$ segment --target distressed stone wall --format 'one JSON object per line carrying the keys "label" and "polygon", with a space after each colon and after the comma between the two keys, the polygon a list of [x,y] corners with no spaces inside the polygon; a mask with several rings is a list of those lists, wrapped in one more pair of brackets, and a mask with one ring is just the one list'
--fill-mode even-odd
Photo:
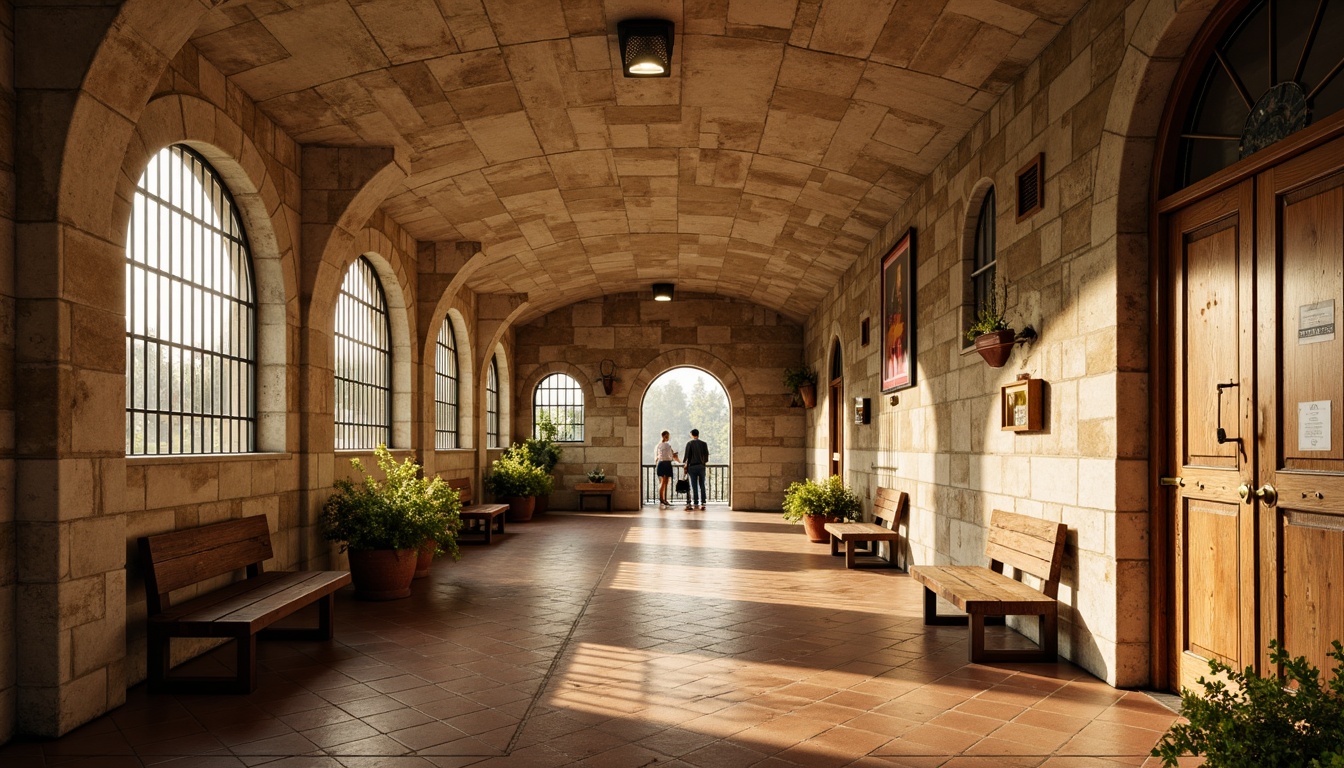
{"label": "distressed stone wall", "polygon": [[[1158,118],[1178,57],[1209,9],[1177,10],[1159,3],[1098,0],[1083,9],[921,185],[807,322],[806,359],[823,370],[838,339],[843,349],[846,395],[872,397],[875,415],[871,426],[845,426],[847,480],[870,493],[879,484],[910,492],[907,556],[912,563],[982,564],[986,525],[994,508],[1067,523],[1069,531],[1061,589],[1061,654],[1117,686],[1139,685],[1149,678],[1148,413],[1147,185]],[[980,199],[991,182],[997,191],[997,270],[1007,286],[1008,321],[1016,330],[1030,325],[1040,334],[1036,342],[1018,347],[1005,368],[991,370],[965,342],[972,235]],[[879,392],[881,352],[880,259],[909,226],[916,228],[917,385],[892,397]],[[1045,381],[1046,423],[1042,432],[1014,433],[1000,430],[999,389],[1022,372]],[[1039,153],[1045,156],[1044,210],[1019,223],[1015,215],[1015,172]],[[809,415],[809,465],[816,474],[827,463],[828,419],[825,404]],[[871,318],[874,343],[861,347],[858,338],[862,319]]]}
{"label": "distressed stone wall", "polygon": [[[612,507],[635,510],[639,505],[641,463],[652,463],[652,457],[641,456],[640,410],[645,391],[657,376],[680,365],[699,368],[715,375],[727,390],[732,410],[731,457],[711,445],[711,462],[731,460],[731,505],[738,510],[779,510],[786,486],[804,475],[804,409],[789,407],[790,396],[781,383],[784,368],[796,365],[801,351],[802,327],[772,311],[746,302],[710,296],[678,293],[676,300],[667,304],[633,294],[621,294],[580,302],[517,327],[513,407],[518,438],[532,434],[531,394],[541,379],[553,372],[566,372],[580,383],[585,393],[585,439],[582,444],[565,444],[562,463],[557,467],[553,508],[577,509],[576,482],[586,482],[586,471],[601,464],[618,484]],[[602,359],[615,361],[617,381],[610,397],[604,393],[598,374]]]}

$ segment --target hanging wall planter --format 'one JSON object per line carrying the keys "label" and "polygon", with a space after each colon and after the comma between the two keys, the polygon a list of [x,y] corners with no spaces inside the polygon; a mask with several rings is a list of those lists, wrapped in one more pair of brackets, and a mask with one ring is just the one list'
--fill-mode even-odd
{"label": "hanging wall planter", "polygon": [[793,392],[795,405],[799,399],[805,408],[813,408],[816,404],[816,386],[817,374],[804,363],[798,367],[786,369],[784,373],[784,383],[786,388]]}
{"label": "hanging wall planter", "polygon": [[1015,332],[1011,329],[1005,329],[981,334],[974,339],[974,346],[977,351],[990,367],[995,368],[1003,367],[1007,362],[1015,345]]}

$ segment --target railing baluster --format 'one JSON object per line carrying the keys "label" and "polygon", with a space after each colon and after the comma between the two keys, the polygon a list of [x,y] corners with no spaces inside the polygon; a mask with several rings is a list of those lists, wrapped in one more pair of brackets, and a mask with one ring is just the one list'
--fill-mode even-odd
{"label": "railing baluster", "polygon": [[[730,499],[731,477],[730,464],[708,464],[706,468],[706,494],[708,503],[729,503]],[[657,504],[658,500],[658,479],[656,475],[656,464],[642,464],[641,503]],[[669,500],[684,503],[688,494],[675,494],[673,483],[682,476],[682,467],[674,464],[674,477],[669,486]]]}

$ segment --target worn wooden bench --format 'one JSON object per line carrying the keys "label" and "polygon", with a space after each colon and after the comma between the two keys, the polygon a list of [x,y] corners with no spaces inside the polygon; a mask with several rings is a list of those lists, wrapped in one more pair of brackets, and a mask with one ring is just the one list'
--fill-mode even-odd
{"label": "worn wooden bench", "polygon": [[[873,567],[896,567],[896,550],[900,535],[896,529],[908,503],[908,497],[905,492],[879,487],[874,504],[873,523],[834,522],[825,524],[825,530],[831,535],[831,555],[840,556],[839,547],[843,542],[846,568]],[[856,559],[857,554],[870,555],[877,558],[877,562],[860,563]],[[879,550],[882,541],[888,544],[888,556],[885,560],[880,557]],[[864,550],[856,550],[857,542],[865,542],[869,546]]]}
{"label": "worn wooden bench", "polygon": [[[1058,608],[1057,596],[1067,525],[996,510],[992,514],[986,547],[991,566],[911,566],[910,576],[924,585],[924,619],[926,625],[960,625],[969,623],[971,633],[970,658],[971,662],[1053,661],[1057,658]],[[1037,615],[1041,641],[1037,650],[986,649],[984,631],[987,623],[1000,623],[1008,615]],[[1040,579],[1042,584],[1038,589],[1004,574],[1005,565]],[[966,616],[937,614],[937,601],[939,596],[966,612]]]}
{"label": "worn wooden bench", "polygon": [[[478,543],[488,545],[492,542],[492,533],[505,533],[505,522],[508,505],[495,503],[489,504],[472,504],[474,497],[470,478],[455,478],[448,481],[450,486],[458,491],[462,506],[460,516],[464,524],[458,538],[459,543]],[[462,534],[479,534],[479,538],[463,539]]]}
{"label": "worn wooden bench", "polygon": [[[330,640],[333,636],[333,593],[352,581],[347,571],[265,572],[262,563],[273,556],[266,516],[255,516],[195,528],[139,538],[139,548],[145,573],[148,614],[148,685],[151,692],[215,692],[248,693],[256,689],[256,641],[259,636],[267,638]],[[170,642],[173,637],[233,639],[237,647],[235,677],[204,677],[170,676]],[[245,568],[246,578],[179,604],[172,604],[170,593],[203,581]],[[272,628],[274,623],[315,602],[318,607],[318,627],[309,628]]]}
{"label": "worn wooden bench", "polygon": [[576,483],[575,488],[579,495],[578,505],[579,511],[585,511],[585,499],[590,496],[605,500],[605,511],[610,512],[612,508],[612,496],[616,486],[616,482],[589,482],[587,483]]}

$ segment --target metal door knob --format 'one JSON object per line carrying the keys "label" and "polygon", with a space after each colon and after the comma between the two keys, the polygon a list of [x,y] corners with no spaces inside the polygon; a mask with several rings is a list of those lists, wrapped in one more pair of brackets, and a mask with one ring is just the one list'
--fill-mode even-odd
{"label": "metal door knob", "polygon": [[1251,503],[1252,488],[1247,484],[1242,482],[1237,489],[1237,493],[1244,503]]}
{"label": "metal door knob", "polygon": [[1276,505],[1278,500],[1278,492],[1272,484],[1266,484],[1260,488],[1255,490],[1254,495],[1264,503],[1268,507],[1272,507]]}

